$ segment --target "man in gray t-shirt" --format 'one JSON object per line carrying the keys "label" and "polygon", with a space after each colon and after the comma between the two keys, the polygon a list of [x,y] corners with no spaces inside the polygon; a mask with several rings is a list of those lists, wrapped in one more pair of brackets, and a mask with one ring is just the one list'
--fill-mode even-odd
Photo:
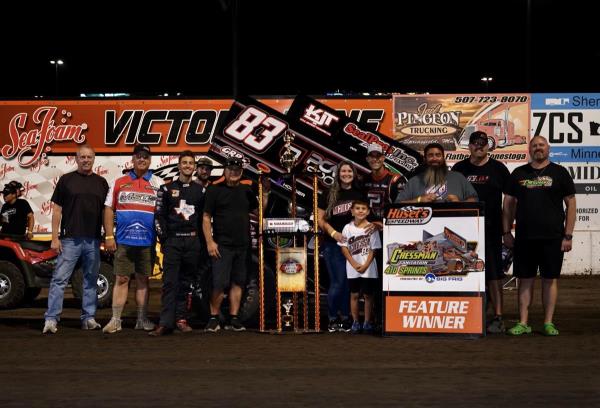
{"label": "man in gray t-shirt", "polygon": [[424,171],[411,178],[405,186],[404,190],[400,191],[395,201],[396,203],[405,202],[448,202],[471,201],[478,201],[478,197],[476,191],[464,176],[460,173],[448,170],[445,158],[443,146],[437,143],[431,143],[425,147],[424,152],[426,167]]}

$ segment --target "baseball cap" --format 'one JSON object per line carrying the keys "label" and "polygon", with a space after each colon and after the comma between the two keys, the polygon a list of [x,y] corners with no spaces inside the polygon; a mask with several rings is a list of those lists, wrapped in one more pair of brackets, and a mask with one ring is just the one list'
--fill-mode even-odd
{"label": "baseball cap", "polygon": [[24,190],[24,186],[19,182],[15,180],[11,181],[6,185],[9,185],[13,187],[17,190],[25,191]]}
{"label": "baseball cap", "polygon": [[376,143],[370,143],[368,147],[367,154],[375,153],[382,154],[383,154],[383,149],[381,145]]}
{"label": "baseball cap", "polygon": [[5,196],[9,194],[15,194],[17,193],[17,189],[13,186],[9,184],[6,184],[3,189],[2,194]]}
{"label": "baseball cap", "polygon": [[212,160],[207,157],[202,157],[198,159],[197,164],[199,166],[203,165],[204,166],[213,166],[213,164]]}
{"label": "baseball cap", "polygon": [[469,144],[475,144],[481,141],[485,142],[487,145],[488,140],[487,136],[484,132],[480,131],[475,131],[470,135],[469,140]]}
{"label": "baseball cap", "polygon": [[237,158],[228,158],[226,162],[225,167],[237,167],[242,168],[243,166],[243,162],[241,159]]}
{"label": "baseball cap", "polygon": [[133,155],[135,155],[139,153],[144,152],[150,155],[151,153],[150,147],[146,145],[139,144],[135,146],[133,150]]}

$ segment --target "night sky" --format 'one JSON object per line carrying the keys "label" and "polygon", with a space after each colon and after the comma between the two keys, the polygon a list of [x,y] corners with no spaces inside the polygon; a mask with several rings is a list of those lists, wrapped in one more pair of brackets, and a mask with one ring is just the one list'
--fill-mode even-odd
{"label": "night sky", "polygon": [[[232,19],[236,8],[234,0],[204,0],[195,2],[165,2],[150,6],[143,2],[86,2],[85,6],[56,3],[41,5],[23,2],[19,5],[3,5],[2,41],[0,46],[4,62],[0,98],[31,98],[35,95],[54,96],[55,70],[48,60],[59,57],[66,62],[59,69],[60,96],[72,97],[84,92],[127,92],[140,97],[154,97],[165,92],[172,96],[179,92],[185,97],[230,96],[234,94],[267,95],[322,94],[339,90],[343,92],[429,92],[433,93],[486,92],[481,76],[493,76],[488,92],[600,92],[600,28],[600,15],[594,1],[531,0],[530,49],[531,79],[527,74],[527,0],[431,1],[363,1],[291,0],[267,1],[237,0],[237,63],[234,63]],[[233,66],[237,67],[237,88],[235,84]]]}

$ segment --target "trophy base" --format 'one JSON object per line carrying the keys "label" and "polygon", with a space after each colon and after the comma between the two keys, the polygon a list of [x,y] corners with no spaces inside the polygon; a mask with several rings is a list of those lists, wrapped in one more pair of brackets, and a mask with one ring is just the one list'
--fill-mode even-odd
{"label": "trophy base", "polygon": [[313,329],[305,330],[301,329],[295,330],[284,330],[280,331],[275,329],[269,329],[271,330],[259,331],[257,332],[260,333],[264,334],[281,335],[290,335],[311,334],[316,334],[325,333],[322,331],[317,331]]}

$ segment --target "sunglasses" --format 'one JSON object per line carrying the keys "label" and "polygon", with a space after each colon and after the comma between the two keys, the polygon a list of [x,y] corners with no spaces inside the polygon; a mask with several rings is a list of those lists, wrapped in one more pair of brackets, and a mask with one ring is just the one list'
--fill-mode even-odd
{"label": "sunglasses", "polygon": [[471,144],[479,147],[483,147],[489,144],[487,140],[479,139],[471,143]]}

